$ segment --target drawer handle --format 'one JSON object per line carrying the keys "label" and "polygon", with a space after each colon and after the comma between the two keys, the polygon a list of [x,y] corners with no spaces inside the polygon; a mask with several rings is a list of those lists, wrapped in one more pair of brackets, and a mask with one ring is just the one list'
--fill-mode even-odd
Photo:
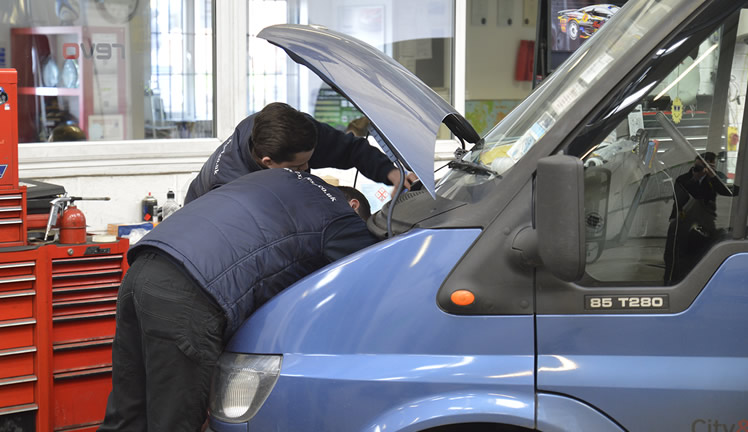
{"label": "drawer handle", "polygon": [[81,378],[99,375],[108,374],[112,372],[112,366],[105,366],[98,368],[78,371],[58,373],[54,374],[54,379],[57,380],[68,379]]}
{"label": "drawer handle", "polygon": [[0,386],[6,385],[10,385],[24,383],[37,381],[37,377],[33,375],[27,375],[29,376],[17,377],[16,377],[9,379],[0,380]]}
{"label": "drawer handle", "polygon": [[56,264],[82,263],[93,261],[113,261],[121,259],[124,256],[121,254],[115,254],[117,255],[112,255],[89,257],[81,257],[61,259],[53,259],[53,265]]}
{"label": "drawer handle", "polygon": [[38,410],[38,406],[35,404],[26,404],[24,405],[20,405],[9,407],[0,408],[0,416],[25,412],[30,411]]}
{"label": "drawer handle", "polygon": [[25,347],[23,348],[17,348],[2,350],[0,350],[0,357],[5,356],[32,353],[37,351],[37,347]]}
{"label": "drawer handle", "polygon": [[22,224],[23,221],[20,219],[13,219],[11,220],[0,220],[0,225],[21,224]]}
{"label": "drawer handle", "polygon": [[102,312],[73,315],[69,315],[53,317],[52,319],[54,323],[71,321],[92,320],[112,317],[115,317],[116,312],[115,310]]}
{"label": "drawer handle", "polygon": [[22,209],[22,207],[6,207],[4,208],[0,207],[0,212],[10,212],[21,211]]}
{"label": "drawer handle", "polygon": [[16,298],[21,297],[34,296],[36,291],[32,290],[23,290],[21,291],[13,291],[5,293],[0,293],[0,299]]}
{"label": "drawer handle", "polygon": [[54,273],[53,271],[52,277],[54,280],[76,278],[85,278],[90,277],[112,275],[116,275],[122,273],[122,268],[113,268],[115,269],[101,270],[91,270],[79,272],[71,273]]}
{"label": "drawer handle", "polygon": [[33,319],[23,319],[8,321],[0,321],[0,328],[9,327],[28,325],[36,324],[36,320],[32,318]]}
{"label": "drawer handle", "polygon": [[8,195],[6,196],[0,196],[0,200],[9,200],[22,199],[22,196],[20,195]]}
{"label": "drawer handle", "polygon": [[33,281],[36,279],[35,276],[24,276],[26,277],[10,278],[6,278],[0,279],[0,284],[9,283],[24,282],[29,281]]}
{"label": "drawer handle", "polygon": [[32,267],[36,264],[33,262],[19,262],[21,263],[1,264],[0,265],[0,269],[13,268],[28,267]]}
{"label": "drawer handle", "polygon": [[113,343],[113,338],[105,338],[103,339],[80,342],[70,342],[66,343],[56,344],[52,347],[54,352],[61,352],[73,350],[80,350],[89,348],[106,347],[110,350]]}

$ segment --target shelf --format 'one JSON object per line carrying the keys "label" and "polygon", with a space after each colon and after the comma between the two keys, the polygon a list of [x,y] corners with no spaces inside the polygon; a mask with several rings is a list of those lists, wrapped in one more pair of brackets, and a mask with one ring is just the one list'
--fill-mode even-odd
{"label": "shelf", "polygon": [[[104,59],[99,49],[101,45],[122,48],[118,52],[124,54],[125,34],[123,28],[78,26],[45,26],[39,27],[11,28],[11,66],[17,70],[19,103],[18,114],[18,139],[19,143],[47,141],[55,127],[68,121],[74,121],[91,140],[102,134],[99,127],[95,127],[96,132],[92,137],[89,122],[90,117],[97,121],[100,115],[121,115],[124,120],[127,116],[126,69],[124,60],[113,53],[111,58]],[[52,59],[61,78],[64,62],[68,59],[76,59],[78,66],[78,87],[73,88],[44,86],[41,74],[43,63]],[[95,63],[105,62],[106,75]],[[96,77],[106,76],[106,83],[102,84]]]}
{"label": "shelf", "polygon": [[40,96],[82,96],[82,92],[80,88],[49,87],[19,87],[17,92],[21,95]]}
{"label": "shelf", "polygon": [[82,34],[82,28],[73,26],[46,26],[42,27],[12,28],[12,34],[23,35],[47,35],[70,34]]}

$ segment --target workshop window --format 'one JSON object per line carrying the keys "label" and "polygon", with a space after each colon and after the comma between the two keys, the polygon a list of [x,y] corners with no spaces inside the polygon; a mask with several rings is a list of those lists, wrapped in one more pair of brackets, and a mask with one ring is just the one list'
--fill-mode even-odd
{"label": "workshop window", "polygon": [[[361,39],[391,56],[417,76],[446,100],[452,102],[452,83],[454,36],[454,2],[450,0],[415,0],[406,2],[389,0],[363,2],[359,0],[250,0],[248,4],[248,101],[247,114],[259,111],[266,104],[277,101],[284,102],[313,115],[319,120],[342,129],[352,120],[362,115],[355,107],[325,84],[314,74],[299,66],[282,51],[255,35],[269,25],[284,23],[321,25],[333,30]],[[449,138],[446,128],[439,138]]]}
{"label": "workshop window", "polygon": [[113,2],[101,0],[10,0],[0,13],[0,68],[15,68],[18,73],[19,142],[70,141],[114,141],[136,139],[214,137],[213,56],[213,0],[122,0]]}

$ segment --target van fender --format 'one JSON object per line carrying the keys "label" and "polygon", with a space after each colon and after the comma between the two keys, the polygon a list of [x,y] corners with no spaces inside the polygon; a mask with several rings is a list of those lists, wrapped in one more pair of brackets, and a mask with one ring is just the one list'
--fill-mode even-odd
{"label": "van fender", "polygon": [[506,392],[500,393],[483,391],[463,390],[465,391],[434,394],[428,397],[410,401],[394,407],[383,413],[363,430],[369,432],[395,431],[400,432],[414,432],[445,425],[472,423],[490,423],[510,425],[534,429],[534,404],[532,399],[528,400],[528,394],[524,393],[513,394]]}
{"label": "van fender", "polygon": [[595,408],[580,401],[566,396],[539,392],[537,396],[537,429],[546,432],[560,432],[572,430],[587,430],[599,432],[624,432],[625,430],[614,421]]}

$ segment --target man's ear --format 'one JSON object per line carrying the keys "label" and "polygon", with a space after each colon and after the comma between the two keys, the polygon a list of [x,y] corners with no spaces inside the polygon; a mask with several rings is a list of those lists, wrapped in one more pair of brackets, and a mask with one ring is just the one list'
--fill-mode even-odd
{"label": "man's ear", "polygon": [[270,168],[275,164],[273,160],[269,157],[267,156],[260,158],[260,163],[265,166],[265,167]]}
{"label": "man's ear", "polygon": [[350,206],[350,207],[354,209],[357,213],[360,206],[360,202],[356,199],[350,199],[348,202]]}

